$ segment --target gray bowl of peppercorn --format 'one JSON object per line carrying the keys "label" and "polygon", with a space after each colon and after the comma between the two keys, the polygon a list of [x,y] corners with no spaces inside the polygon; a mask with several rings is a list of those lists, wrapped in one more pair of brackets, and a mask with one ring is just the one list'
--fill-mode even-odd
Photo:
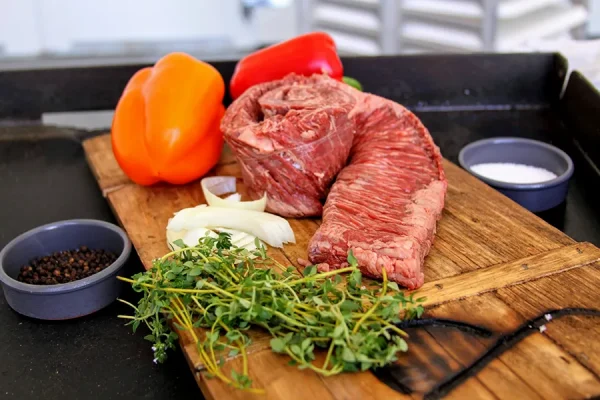
{"label": "gray bowl of peppercorn", "polygon": [[90,314],[99,310],[113,302],[119,295],[124,284],[115,277],[125,265],[131,251],[131,243],[124,231],[116,225],[96,220],[80,219],[55,222],[35,228],[20,235],[7,244],[0,253],[0,279],[7,302],[15,311],[32,318],[51,320],[71,319]]}

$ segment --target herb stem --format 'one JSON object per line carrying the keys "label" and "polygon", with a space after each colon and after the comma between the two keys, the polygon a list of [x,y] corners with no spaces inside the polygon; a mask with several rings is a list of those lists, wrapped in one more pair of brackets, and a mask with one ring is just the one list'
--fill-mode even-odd
{"label": "herb stem", "polygon": [[[173,288],[167,287],[158,287],[155,285],[144,283],[138,283],[130,279],[119,276],[117,276],[117,279],[127,282],[131,283],[135,283],[141,286],[151,289],[159,290],[167,292],[180,293],[206,294],[214,293],[217,291],[215,290],[188,289]],[[126,302],[120,299],[119,301],[132,306],[131,303]]]}
{"label": "herb stem", "polygon": [[127,301],[120,298],[116,299],[120,302],[130,306],[131,307],[137,311],[140,311],[137,309],[139,308],[135,306],[131,303]]}
{"label": "herb stem", "polygon": [[375,303],[359,320],[352,331],[353,335],[357,332],[363,322],[373,314],[381,302],[381,298],[385,296],[387,289],[387,272],[384,266],[382,270],[383,283],[380,297],[379,297]]}
{"label": "herb stem", "polygon": [[[410,295],[405,296],[395,285],[388,284],[387,270],[382,271],[383,283],[379,286],[363,281],[357,261],[349,251],[347,267],[320,273],[312,265],[300,273],[293,267],[286,267],[269,255],[264,246],[258,243],[252,252],[231,245],[230,236],[220,232],[218,236],[201,238],[196,247],[182,247],[154,260],[152,268],[131,278],[117,277],[128,283],[142,296],[137,305],[120,300],[134,309],[133,316],[121,315],[134,330],[142,323],[151,332],[145,338],[151,341],[156,362],[164,362],[168,349],[174,349],[178,338],[192,338],[204,376],[218,379],[227,385],[252,393],[265,393],[261,389],[253,387],[249,375],[249,348],[252,342],[247,330],[259,327],[269,331],[272,351],[285,354],[302,368],[307,368],[323,376],[331,376],[346,371],[364,370],[396,361],[397,355],[406,351],[406,342],[392,333],[406,337],[406,333],[394,325],[404,318],[419,317],[423,311],[422,305]],[[223,360],[237,356],[241,358],[241,371],[224,372]],[[323,363],[315,355],[320,348],[326,353]],[[341,274],[352,272],[344,280]]]}
{"label": "herb stem", "polygon": [[334,348],[334,340],[331,340],[331,341],[326,357],[322,367],[322,369],[327,369],[327,367],[329,363],[330,358]]}
{"label": "herb stem", "polygon": [[395,332],[401,336],[405,337],[409,337],[409,335],[407,333],[396,326],[380,318],[375,318],[377,321],[383,324],[387,327]]}
{"label": "herb stem", "polygon": [[357,267],[347,267],[314,275],[295,280],[287,283],[292,286],[297,284],[320,279],[325,278],[331,276],[342,274],[342,273],[357,270]]}
{"label": "herb stem", "polygon": [[239,282],[240,278],[236,275],[233,272],[225,263],[220,263],[221,267],[231,276],[234,281]]}

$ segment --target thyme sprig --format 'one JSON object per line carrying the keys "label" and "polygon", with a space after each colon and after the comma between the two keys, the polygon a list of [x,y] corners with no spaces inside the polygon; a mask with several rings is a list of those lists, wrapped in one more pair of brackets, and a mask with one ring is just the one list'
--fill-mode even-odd
{"label": "thyme sprig", "polygon": [[[206,236],[200,239],[197,246],[188,247],[181,241],[175,243],[179,248],[154,261],[152,269],[121,280],[131,283],[134,290],[143,294],[137,306],[127,302],[135,311],[133,316],[119,316],[128,319],[134,331],[143,323],[151,331],[145,338],[153,343],[155,362],[163,362],[167,356],[167,350],[175,348],[177,330],[189,332],[193,338],[200,358],[209,375],[237,388],[257,392],[262,390],[251,386],[252,382],[249,378],[247,348],[251,342],[247,332],[252,325],[266,329],[272,336],[270,343],[273,352],[286,354],[291,358],[290,363],[302,369],[307,368],[325,376],[337,374],[343,371],[359,371],[382,366],[397,360],[397,353],[407,351],[406,333],[393,325],[403,319],[419,317],[423,313],[422,298],[416,300],[400,291],[396,283],[387,281],[386,270],[382,269],[383,283],[376,287],[363,285],[361,273],[352,252],[348,254],[348,267],[319,274],[315,266],[308,266],[300,273],[293,267],[285,267],[266,254],[266,248],[256,241],[257,250],[250,252],[246,249],[232,246],[228,233],[221,233],[215,238]],[[242,371],[232,370],[229,377],[221,370],[225,356],[230,357],[242,355]],[[326,354],[324,363],[316,363],[315,352],[321,348]],[[175,331],[168,324],[169,319],[174,323]]]}

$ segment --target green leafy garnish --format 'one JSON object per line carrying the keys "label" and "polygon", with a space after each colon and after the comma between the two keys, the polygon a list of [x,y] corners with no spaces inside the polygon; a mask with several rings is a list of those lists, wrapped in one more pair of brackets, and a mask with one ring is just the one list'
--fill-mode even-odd
{"label": "green leafy garnish", "polygon": [[[237,388],[257,392],[262,390],[253,387],[248,374],[247,348],[250,342],[247,332],[251,326],[268,330],[272,337],[270,344],[273,351],[289,356],[292,364],[302,369],[307,368],[325,376],[333,375],[345,371],[358,371],[383,366],[397,360],[397,353],[407,351],[406,334],[394,325],[403,319],[419,317],[423,314],[422,298],[415,301],[412,296],[405,296],[394,282],[389,282],[383,268],[383,283],[374,288],[364,287],[357,260],[350,251],[347,257],[348,267],[320,273],[315,266],[306,267],[301,275],[294,267],[283,266],[268,255],[264,246],[259,243],[253,252],[232,246],[230,234],[221,233],[216,238],[207,236],[200,239],[198,245],[188,248],[182,243],[175,243],[179,248],[154,261],[152,269],[129,278],[118,278],[132,284],[134,290],[143,294],[137,305],[123,301],[134,309],[134,316],[119,316],[128,319],[134,330],[142,323],[151,331],[144,338],[152,343],[156,363],[161,363],[167,358],[167,349],[174,349],[178,331],[188,331],[195,342],[199,356],[209,375]],[[228,376],[221,369],[226,357],[234,357],[239,354],[243,358],[242,371],[234,371]],[[318,364],[314,361],[317,348],[326,352],[325,362]],[[343,273],[349,273],[344,280],[340,277]]]}

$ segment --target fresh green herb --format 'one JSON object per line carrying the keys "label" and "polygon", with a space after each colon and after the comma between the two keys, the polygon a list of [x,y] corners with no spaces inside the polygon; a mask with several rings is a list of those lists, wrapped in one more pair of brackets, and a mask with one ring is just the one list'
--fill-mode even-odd
{"label": "fresh green herb", "polygon": [[[261,245],[253,252],[232,246],[229,234],[222,233],[216,238],[205,236],[195,247],[187,247],[181,242],[179,248],[154,261],[152,269],[135,275],[131,278],[118,278],[132,284],[133,289],[144,294],[137,306],[127,302],[135,311],[134,316],[119,316],[128,319],[134,330],[142,323],[152,332],[144,337],[152,343],[156,363],[165,361],[167,349],[174,349],[178,330],[189,332],[195,341],[198,353],[209,374],[237,388],[257,392],[262,390],[253,387],[248,374],[248,359],[246,349],[250,342],[246,331],[252,326],[264,328],[272,335],[271,347],[274,352],[287,354],[298,368],[309,368],[325,376],[337,374],[343,371],[357,371],[382,366],[397,360],[397,353],[407,351],[406,334],[394,325],[403,318],[419,317],[423,313],[422,298],[414,301],[412,296],[405,296],[394,283],[389,282],[383,268],[383,284],[373,289],[362,286],[362,277],[353,253],[348,254],[348,267],[319,274],[315,266],[306,267],[301,275],[292,267],[285,267],[267,255],[265,248]],[[221,370],[224,355],[231,357],[239,354],[243,357],[242,371],[233,371],[229,377]],[[326,351],[325,361],[319,365],[314,361],[317,348]],[[340,275],[348,272],[347,279],[341,279]],[[168,321],[177,329],[171,330]]]}

